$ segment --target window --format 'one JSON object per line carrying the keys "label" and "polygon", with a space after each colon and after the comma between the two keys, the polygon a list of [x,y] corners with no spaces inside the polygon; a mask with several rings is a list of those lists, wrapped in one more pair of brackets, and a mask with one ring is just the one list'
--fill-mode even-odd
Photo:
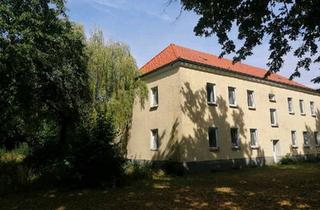
{"label": "window", "polygon": [[274,127],[278,126],[277,117],[276,109],[270,109],[270,113],[271,125]]}
{"label": "window", "polygon": [[231,131],[231,143],[233,148],[239,148],[240,144],[239,146],[240,142],[238,128],[231,128],[230,133]]}
{"label": "window", "polygon": [[269,95],[269,101],[272,102],[276,102],[275,94],[271,93]]}
{"label": "window", "polygon": [[302,116],[303,115],[305,114],[304,107],[304,102],[301,98],[299,101],[300,112]]}
{"label": "window", "polygon": [[207,103],[210,104],[216,104],[216,97],[215,88],[215,84],[209,83],[208,82],[206,87],[207,91]]}
{"label": "window", "polygon": [[247,101],[249,109],[251,109],[249,108],[253,109],[255,108],[254,97],[254,91],[248,90],[247,91]]}
{"label": "window", "polygon": [[291,137],[292,143],[292,147],[298,147],[297,144],[296,131],[291,131]]}
{"label": "window", "polygon": [[158,105],[158,87],[155,87],[151,88],[151,107],[157,107]]}
{"label": "window", "polygon": [[218,129],[214,127],[209,127],[208,130],[209,146],[211,148],[218,148],[217,142],[218,140],[218,134],[217,136]]}
{"label": "window", "polygon": [[310,107],[311,115],[314,116],[316,115],[315,110],[314,102],[312,101],[310,101]]}
{"label": "window", "polygon": [[233,87],[228,87],[228,91],[229,103],[230,106],[236,106],[236,101],[235,88]]}
{"label": "window", "polygon": [[307,132],[305,131],[304,130],[303,135],[304,146],[309,146],[309,137]]}
{"label": "window", "polygon": [[316,145],[319,146],[320,146],[320,132],[314,132],[315,142]]}
{"label": "window", "polygon": [[151,130],[151,134],[150,149],[153,150],[158,150],[158,129],[153,129]]}
{"label": "window", "polygon": [[292,97],[291,99],[290,97],[287,99],[288,103],[288,110],[290,114],[294,114],[293,103]]}
{"label": "window", "polygon": [[258,147],[257,134],[257,129],[250,129],[250,144],[251,148],[256,148]]}

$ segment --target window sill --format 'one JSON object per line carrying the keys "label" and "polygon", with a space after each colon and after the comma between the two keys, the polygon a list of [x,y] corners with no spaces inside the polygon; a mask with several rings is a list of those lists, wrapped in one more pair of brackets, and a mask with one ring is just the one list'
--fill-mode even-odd
{"label": "window sill", "polygon": [[269,100],[269,102],[275,103],[277,101],[275,100]]}
{"label": "window sill", "polygon": [[208,102],[206,103],[210,106],[217,106],[217,103],[215,102]]}
{"label": "window sill", "polygon": [[155,105],[150,107],[150,111],[153,111],[158,109],[158,105]]}
{"label": "window sill", "polygon": [[271,127],[276,128],[280,127],[279,126],[278,124],[273,124],[275,125],[271,125]]}
{"label": "window sill", "polygon": [[219,147],[209,147],[209,151],[219,151]]}
{"label": "window sill", "polygon": [[248,107],[249,110],[256,110],[256,107]]}
{"label": "window sill", "polygon": [[150,151],[154,152],[158,151],[158,149],[150,149]]}
{"label": "window sill", "polygon": [[306,114],[305,113],[301,113],[301,116],[306,116]]}
{"label": "window sill", "polygon": [[289,112],[290,115],[295,115],[295,113],[293,112]]}
{"label": "window sill", "polygon": [[257,150],[260,149],[260,146],[251,146],[249,147],[253,150]]}
{"label": "window sill", "polygon": [[240,146],[232,146],[232,150],[240,150]]}
{"label": "window sill", "polygon": [[234,104],[229,104],[229,107],[232,108],[238,108],[238,105]]}
{"label": "window sill", "polygon": [[296,145],[291,145],[291,148],[294,149],[298,149],[298,146]]}
{"label": "window sill", "polygon": [[310,116],[315,117],[316,117],[316,114],[313,114]]}

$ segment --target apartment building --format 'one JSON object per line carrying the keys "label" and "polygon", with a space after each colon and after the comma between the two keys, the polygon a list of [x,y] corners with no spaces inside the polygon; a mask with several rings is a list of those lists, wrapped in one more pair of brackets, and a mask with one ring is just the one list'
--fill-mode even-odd
{"label": "apartment building", "polygon": [[319,109],[320,101],[319,92],[275,73],[265,78],[266,70],[241,63],[232,64],[231,60],[221,59],[216,56],[179,46],[171,44],[148,62],[141,68],[142,78],[146,83],[149,90],[148,101],[143,105],[137,100],[134,105],[132,125],[127,150],[128,159],[160,161],[169,160],[181,163],[188,169],[193,167],[220,168],[226,166],[254,164],[262,165],[277,162],[287,154],[303,157],[315,155],[320,152],[320,116]]}

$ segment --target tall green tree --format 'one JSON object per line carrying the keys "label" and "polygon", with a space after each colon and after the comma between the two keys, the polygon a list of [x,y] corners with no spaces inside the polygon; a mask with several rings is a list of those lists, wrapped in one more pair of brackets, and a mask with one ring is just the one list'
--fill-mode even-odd
{"label": "tall green tree", "polygon": [[1,144],[12,145],[18,141],[35,140],[34,136],[44,127],[58,133],[58,138],[61,143],[66,142],[68,131],[78,119],[85,103],[90,100],[90,93],[88,89],[88,76],[86,68],[87,60],[85,49],[85,40],[81,28],[71,23],[65,13],[64,0],[1,0],[0,7],[0,127]]}
{"label": "tall green tree", "polygon": [[[268,65],[269,67],[269,73],[279,71],[283,64],[283,57],[292,50],[298,60],[297,65],[291,77],[300,76],[300,69],[310,70],[310,66],[311,62],[320,63],[319,49],[320,29],[320,0],[314,0],[249,0],[180,0],[183,10],[193,11],[200,17],[194,29],[196,36],[208,36],[216,35],[222,48],[221,56],[231,53],[235,53],[234,61],[239,61],[244,59],[248,56],[252,55],[252,51],[257,45],[261,45],[265,37],[269,40],[269,47],[270,53]],[[234,40],[230,39],[229,34],[234,26],[238,31],[238,39],[242,41],[242,46],[237,47]],[[313,82],[320,83],[320,76],[313,79]],[[299,47],[295,47],[297,41]]]}
{"label": "tall green tree", "polygon": [[97,110],[105,110],[113,115],[116,129],[123,145],[122,144],[124,150],[126,146],[126,138],[128,130],[129,130],[132,116],[132,111],[134,100],[137,99],[137,102],[143,103],[147,93],[146,87],[143,81],[139,77],[140,75],[135,60],[130,53],[129,47],[123,43],[115,42],[110,42],[106,43],[103,38],[103,34],[100,30],[96,30],[92,34],[87,44],[88,57],[89,57],[88,65],[91,81],[91,90],[94,97],[94,105]]}

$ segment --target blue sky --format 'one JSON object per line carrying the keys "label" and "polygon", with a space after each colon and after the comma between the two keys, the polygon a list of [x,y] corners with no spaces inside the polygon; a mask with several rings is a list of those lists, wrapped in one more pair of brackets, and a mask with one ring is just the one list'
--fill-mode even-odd
{"label": "blue sky", "polygon": [[[140,67],[169,44],[173,43],[198,50],[207,52],[212,54],[219,55],[221,49],[215,37],[196,37],[193,32],[193,28],[196,24],[198,19],[197,15],[191,12],[181,11],[178,0],[168,6],[168,0],[67,0],[68,14],[71,20],[80,23],[84,26],[87,37],[96,27],[103,31],[106,40],[120,41],[129,45],[132,53],[136,60],[139,67]],[[264,44],[256,48],[253,56],[247,58],[243,63],[265,68],[269,54],[267,40]],[[318,88],[319,86],[309,81],[319,73],[319,65],[312,65],[312,71],[309,72],[303,71],[301,77],[295,80],[308,86]],[[292,55],[288,55],[285,59],[285,64],[280,73],[288,77],[293,71],[296,64],[296,60]],[[235,38],[235,32],[230,35]],[[230,54],[227,58],[233,58]]]}

